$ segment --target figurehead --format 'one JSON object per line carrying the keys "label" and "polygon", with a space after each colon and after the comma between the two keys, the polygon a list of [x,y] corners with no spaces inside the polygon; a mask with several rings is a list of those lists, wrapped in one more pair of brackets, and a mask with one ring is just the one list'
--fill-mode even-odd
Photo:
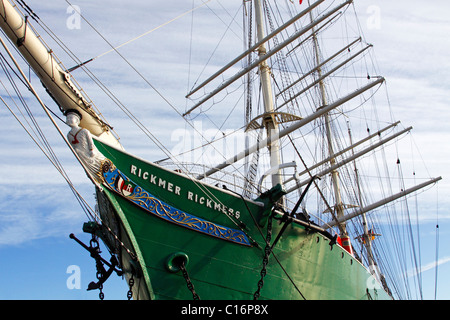
{"label": "figurehead", "polygon": [[80,127],[82,116],[80,112],[74,109],[70,109],[65,112],[66,120],[66,124],[71,127],[71,129],[67,136],[69,142],[83,163],[85,167],[91,174],[94,177],[100,182],[102,181],[101,170],[102,164],[106,159],[97,149],[93,141],[91,133],[87,129]]}

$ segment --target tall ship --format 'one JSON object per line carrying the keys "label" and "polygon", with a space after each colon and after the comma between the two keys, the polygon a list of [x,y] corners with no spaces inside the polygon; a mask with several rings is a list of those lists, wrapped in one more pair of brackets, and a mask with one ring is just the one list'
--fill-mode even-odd
{"label": "tall ship", "polygon": [[[197,77],[186,92],[171,92],[177,97],[169,100],[118,48],[111,45],[111,52],[127,63],[150,90],[165,100],[169,115],[186,126],[174,133],[176,143],[171,146],[163,144],[139,111],[134,110],[120,100],[90,69],[91,60],[80,60],[43,22],[44,18],[23,1],[0,0],[0,18],[3,70],[15,85],[35,95],[35,106],[41,106],[94,187],[96,204],[90,206],[69,182],[76,197],[89,218],[82,230],[92,235],[91,243],[85,244],[74,235],[69,236],[90,252],[94,259],[98,278],[89,284],[89,290],[99,290],[101,299],[103,285],[109,277],[122,276],[129,287],[128,298],[158,300],[232,300],[378,300],[407,298],[399,276],[404,270],[397,266],[415,254],[410,241],[388,242],[388,233],[409,230],[403,204],[418,191],[436,184],[442,177],[429,178],[413,185],[403,185],[396,191],[399,179],[385,167],[386,154],[413,128],[400,124],[383,100],[385,81],[374,66],[373,47],[361,34],[353,0],[281,1],[255,0],[232,1],[237,10],[222,20],[225,30],[212,54],[204,48],[191,51],[191,74]],[[131,120],[136,132],[140,132],[164,153],[165,159],[144,158],[128,150],[125,139],[119,139],[120,125],[111,125],[99,111],[104,104],[116,104],[118,116]],[[18,56],[24,59],[54,101],[53,106],[42,102]],[[197,2],[188,13],[193,15],[201,9],[213,15],[214,1]],[[113,102],[91,101],[86,92],[103,90]],[[92,81],[86,91],[74,80],[74,75],[84,71]],[[54,53],[61,49],[73,58],[72,67],[66,67]],[[154,51],[175,61],[175,51],[165,53],[155,42]],[[48,47],[44,34],[62,44],[62,49]],[[98,32],[75,5],[70,9]],[[178,76],[175,72],[164,75],[167,87]],[[108,256],[100,252],[99,243],[106,247]],[[148,52],[140,52],[141,60],[146,61]],[[155,112],[149,99],[147,113]],[[197,39],[185,31],[192,44]],[[151,19],[154,12],[144,12]],[[153,123],[169,119],[152,119]],[[147,140],[141,148],[148,148]],[[205,32],[208,26],[200,24]]]}

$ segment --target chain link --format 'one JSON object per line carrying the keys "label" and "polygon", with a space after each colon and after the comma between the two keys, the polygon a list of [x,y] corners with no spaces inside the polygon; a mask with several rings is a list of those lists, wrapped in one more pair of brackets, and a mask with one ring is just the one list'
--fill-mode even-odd
{"label": "chain link", "polygon": [[100,285],[99,290],[99,298],[100,300],[104,300],[104,293],[102,292],[103,286],[104,285]]}
{"label": "chain link", "polygon": [[132,274],[129,280],[129,289],[127,293],[127,296],[128,300],[132,300],[131,299],[133,295],[133,291],[132,290],[134,283],[134,279],[133,274]]}
{"label": "chain link", "polygon": [[[90,241],[90,247],[95,250],[95,251],[97,254],[101,253],[99,246],[99,243],[96,236],[92,235],[92,239]],[[98,259],[96,259],[96,270],[97,268],[96,278],[100,281],[101,277],[102,279],[102,275],[101,268],[102,268],[101,261]],[[100,284],[98,288],[99,290],[99,298],[100,300],[104,300],[104,294],[102,290],[103,288],[103,284]]]}
{"label": "chain link", "polygon": [[269,257],[271,252],[271,247],[270,243],[272,236],[272,215],[271,215],[268,220],[267,228],[266,243],[265,249],[264,252],[263,263],[262,261],[263,266],[261,271],[260,273],[261,277],[259,281],[258,282],[258,288],[256,292],[254,294],[254,300],[258,300],[260,296],[260,292],[264,284],[264,277],[265,277],[267,273],[266,268],[269,261]]}
{"label": "chain link", "polygon": [[196,292],[195,291],[194,286],[191,281],[187,271],[185,267],[185,265],[184,260],[179,266],[182,272],[183,276],[186,281],[187,285],[187,288],[191,291],[194,300],[200,300],[200,298]]}
{"label": "chain link", "polygon": [[92,237],[90,241],[90,247],[94,249],[99,253],[101,252],[99,248],[99,243],[96,236],[92,235]]}

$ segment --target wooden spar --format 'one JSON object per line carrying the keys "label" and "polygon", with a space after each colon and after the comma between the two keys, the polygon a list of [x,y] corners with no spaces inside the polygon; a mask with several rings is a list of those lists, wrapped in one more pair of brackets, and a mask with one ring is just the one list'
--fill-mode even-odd
{"label": "wooden spar", "polygon": [[317,66],[312,69],[306,73],[301,77],[298,79],[294,81],[288,86],[279,92],[277,95],[278,96],[282,95],[284,92],[291,88],[296,84],[303,80],[304,79],[308,76],[317,71],[322,67],[345,51],[350,49],[356,43],[361,41],[361,38],[357,39],[340,50],[322,62]]}
{"label": "wooden spar", "polygon": [[[333,165],[317,174],[316,175],[320,177],[323,176],[352,161],[373,150],[405,133],[409,132],[413,127],[409,127],[393,135],[386,138],[371,146],[364,149],[345,159]],[[300,182],[293,187],[286,191],[288,193],[292,192],[305,185],[309,182],[304,180],[304,182]]]}
{"label": "wooden spar", "polygon": [[277,108],[277,110],[281,108],[308,90],[315,86],[321,82],[327,77],[351,61],[359,55],[366,51],[368,49],[372,47],[372,45],[368,45],[349,58],[344,61],[325,74],[321,76],[316,80],[298,92],[289,99],[283,102],[283,104],[279,105]]}
{"label": "wooden spar", "polygon": [[196,87],[189,92],[186,96],[186,98],[190,97],[193,94],[223,73],[245,57],[249,54],[253,52],[266,42],[271,39],[285,29],[312,10],[325,0],[319,0],[309,7],[291,19],[268,35],[263,38],[250,48],[241,54],[219,70],[213,75]]}
{"label": "wooden spar", "polygon": [[[350,100],[356,97],[375,86],[382,83],[385,79],[381,77],[376,80],[358,89],[352,93],[327,106],[322,107],[312,114],[307,117],[280,131],[278,137],[275,137],[275,139],[279,139],[285,136],[307,124]],[[202,174],[195,177],[200,180],[213,174],[244,158],[262,148],[266,147],[271,144],[272,140],[270,138],[266,138],[266,139],[250,147],[236,155],[228,159],[224,162]]]}
{"label": "wooden spar", "polygon": [[285,41],[281,43],[272,50],[268,52],[255,61],[251,64],[226,81],[197,103],[182,115],[184,116],[188,115],[202,104],[220,92],[240,78],[249,72],[254,68],[259,66],[262,62],[274,55],[285,47],[317,25],[330,16],[339,10],[343,7],[351,3],[354,0],[348,0],[334,9],[327,13],[297,32],[292,36]]}
{"label": "wooden spar", "polygon": [[[401,122],[399,121],[396,122],[374,133],[344,149],[335,153],[334,156],[336,157],[341,155],[351,150],[365,142],[377,136],[381,135],[381,133],[392,128],[396,126]],[[317,163],[301,172],[296,175],[297,178],[300,177],[305,174],[312,171],[314,169],[330,161],[330,157],[327,158]],[[291,177],[283,182],[285,183],[285,184],[295,179],[295,177]]]}
{"label": "wooden spar", "polygon": [[39,96],[21,68],[1,37],[0,38],[0,43],[4,48],[13,62],[30,91],[35,97],[52,123],[57,130],[60,135],[81,165],[87,175],[95,185],[101,189],[102,188],[86,167],[75,150],[73,148],[62,131],[60,129],[44,103]]}
{"label": "wooden spar", "polygon": [[336,220],[330,221],[322,225],[321,228],[328,229],[334,226],[343,222],[354,218],[365,213],[396,200],[409,194],[419,190],[427,186],[435,183],[441,180],[443,177],[439,177],[430,180],[423,183],[400,192],[384,199],[379,201],[372,204]]}
{"label": "wooden spar", "polygon": [[57,104],[63,113],[70,109],[77,109],[82,115],[81,126],[87,129],[94,135],[100,139],[116,147],[121,148],[119,141],[112,134],[108,126],[99,116],[94,110],[91,102],[86,99],[81,90],[76,87],[72,80],[71,75],[62,68],[54,56],[51,50],[47,48],[26,21],[22,17],[16,9],[11,5],[9,1],[0,0],[0,26],[5,33],[34,71]]}

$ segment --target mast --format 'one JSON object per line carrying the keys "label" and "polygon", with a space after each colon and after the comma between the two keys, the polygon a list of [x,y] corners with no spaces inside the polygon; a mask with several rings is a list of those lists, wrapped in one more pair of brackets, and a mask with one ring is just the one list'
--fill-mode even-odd
{"label": "mast", "polygon": [[[317,71],[319,82],[319,89],[321,94],[321,98],[322,106],[328,105],[326,95],[326,91],[322,76],[322,71],[319,50],[319,46],[317,37],[314,26],[312,29],[312,34],[314,46],[314,50],[316,61],[317,67]],[[335,208],[336,217],[339,218],[344,216],[344,205],[342,201],[341,193],[340,188],[339,175],[338,171],[335,169],[331,171],[331,177],[335,198]],[[324,116],[326,135],[328,147],[329,157],[329,161],[332,168],[336,163],[336,159],[334,154],[332,132],[331,128],[329,112],[326,112]],[[338,224],[341,231],[341,237],[344,236],[348,237],[345,223]],[[312,11],[309,14],[312,23],[313,20]]]}
{"label": "mast", "polygon": [[[278,124],[274,119],[272,115],[274,111],[274,107],[271,82],[270,77],[270,69],[267,63],[267,60],[263,60],[259,65],[259,69],[262,88],[264,108],[265,115],[263,123],[266,129],[268,138],[272,141],[268,146],[270,157],[271,170],[274,169],[274,173],[272,175],[272,187],[278,184],[282,185],[282,182],[280,172],[280,143],[278,138],[279,134]],[[263,22],[263,18],[262,5],[260,0],[254,0],[255,6],[255,15],[257,31],[257,36],[258,42],[265,38],[265,34]],[[258,47],[258,53],[259,57],[263,57],[267,52],[264,42]]]}
{"label": "mast", "polygon": [[[313,113],[300,120],[296,121],[290,126],[279,131],[279,136],[275,137],[276,139],[280,139],[320,117],[326,113],[334,109],[356,97],[375,86],[381,84],[386,80],[382,77],[379,78],[328,105],[318,109]],[[229,158],[222,163],[204,173],[200,174],[195,178],[200,180],[209,176],[244,158],[262,148],[269,146],[273,141],[269,138],[267,138],[247,148],[234,156]]]}
{"label": "mast", "polygon": [[[372,245],[372,235],[368,234],[370,233],[368,226],[367,218],[365,213],[362,214],[363,226],[363,230],[364,234],[362,236],[362,242],[366,251],[367,258],[368,260],[369,270],[374,276],[378,276],[379,281],[381,273],[377,265],[373,256]],[[356,166],[356,161],[353,161],[354,170],[357,189],[359,205],[361,208],[363,203],[362,198],[362,192],[360,182],[357,165]],[[351,129],[348,126],[348,131],[350,142],[350,144],[353,144],[352,141]],[[353,148],[352,153],[354,154]]]}

